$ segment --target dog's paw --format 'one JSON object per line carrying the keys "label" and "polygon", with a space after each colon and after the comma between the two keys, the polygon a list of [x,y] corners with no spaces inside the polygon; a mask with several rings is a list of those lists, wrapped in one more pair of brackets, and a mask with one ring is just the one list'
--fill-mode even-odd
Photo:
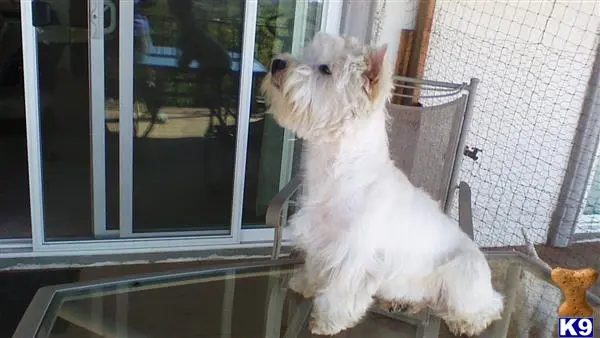
{"label": "dog's paw", "polygon": [[398,312],[404,312],[408,309],[409,305],[405,303],[398,302],[392,301],[382,301],[378,304],[379,308],[383,310],[391,313]]}
{"label": "dog's paw", "polygon": [[426,305],[421,303],[409,303],[405,305],[405,307],[404,312],[408,314],[414,315],[422,311],[426,308]]}
{"label": "dog's paw", "polygon": [[304,293],[305,281],[305,277],[298,273],[294,273],[296,274],[292,275],[288,282],[288,288],[295,292],[299,294],[303,294]]}
{"label": "dog's paw", "polygon": [[490,326],[493,321],[500,318],[461,318],[459,319],[445,320],[446,323],[450,332],[456,336],[465,335],[470,337],[475,336],[480,334],[486,329]]}
{"label": "dog's paw", "polygon": [[392,313],[400,313],[415,314],[420,312],[425,306],[418,304],[413,304],[405,302],[397,301],[381,301],[378,306],[383,310]]}
{"label": "dog's paw", "polygon": [[308,299],[309,298],[314,298],[316,295],[316,289],[310,287],[306,287],[308,288],[305,288],[303,294],[302,292],[303,297]]}
{"label": "dog's paw", "polygon": [[480,328],[476,327],[465,321],[455,321],[451,322],[446,322],[449,330],[452,334],[456,336],[460,336],[465,335],[471,337],[478,334],[483,331],[485,327]]}
{"label": "dog's paw", "polygon": [[339,327],[331,324],[333,323],[313,318],[309,322],[309,329],[312,335],[328,336],[332,336],[337,334],[341,332],[344,328]]}
{"label": "dog's paw", "polygon": [[480,303],[478,309],[473,309],[469,311],[458,311],[455,309],[449,312],[442,313],[442,317],[453,334],[458,335],[463,334],[469,336],[474,336],[479,335],[484,331],[495,321],[500,319],[504,308],[502,296],[498,293],[494,292],[489,300],[485,301],[485,299],[478,299],[479,303]]}
{"label": "dog's paw", "polygon": [[301,273],[295,273],[290,279],[288,283],[288,287],[293,291],[301,295],[305,298],[313,298],[317,292],[313,288],[309,287],[305,276]]}

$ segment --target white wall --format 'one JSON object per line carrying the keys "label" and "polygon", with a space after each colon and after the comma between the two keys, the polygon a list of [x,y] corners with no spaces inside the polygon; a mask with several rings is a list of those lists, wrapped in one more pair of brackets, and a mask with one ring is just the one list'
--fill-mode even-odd
{"label": "white wall", "polygon": [[[520,228],[524,227],[535,242],[545,242],[551,215],[559,193],[591,69],[600,19],[600,3],[589,1],[438,1],[429,51],[425,77],[429,79],[457,82],[467,81],[474,76],[481,80],[467,144],[484,150],[476,163],[467,157],[463,162],[460,179],[467,181],[473,188],[475,237],[481,246],[503,246],[523,243]],[[380,41],[388,41],[395,59],[401,29],[414,20],[414,14],[406,9],[410,2],[388,0]]]}
{"label": "white wall", "polygon": [[381,30],[375,42],[380,45],[388,42],[388,56],[389,60],[394,65],[398,51],[402,29],[414,29],[415,23],[415,17],[417,10],[418,0],[386,0],[388,1],[381,0],[379,1],[384,1],[380,19]]}
{"label": "white wall", "polygon": [[363,43],[368,43],[371,35],[374,3],[362,0],[345,0],[344,2],[340,27],[340,31],[343,36],[351,36],[356,38]]}

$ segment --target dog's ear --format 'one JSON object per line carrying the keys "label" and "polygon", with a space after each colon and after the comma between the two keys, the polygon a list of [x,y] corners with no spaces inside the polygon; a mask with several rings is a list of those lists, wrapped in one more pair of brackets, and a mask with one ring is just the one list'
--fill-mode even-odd
{"label": "dog's ear", "polygon": [[365,74],[366,78],[372,83],[375,83],[378,79],[381,72],[387,51],[388,46],[387,43],[383,45],[370,51],[368,57],[368,68]]}
{"label": "dog's ear", "polygon": [[384,64],[388,46],[387,43],[379,47],[373,49],[369,51],[367,58],[367,69],[364,74],[367,81],[366,85],[365,90],[367,94],[372,99],[378,95],[374,95],[374,89],[375,89],[383,68],[383,64]]}

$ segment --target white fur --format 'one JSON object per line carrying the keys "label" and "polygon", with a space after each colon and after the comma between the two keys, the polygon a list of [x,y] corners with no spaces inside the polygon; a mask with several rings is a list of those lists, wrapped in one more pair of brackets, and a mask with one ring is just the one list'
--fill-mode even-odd
{"label": "white fur", "polygon": [[[299,211],[289,220],[295,246],[306,254],[305,269],[290,281],[291,288],[307,297],[315,297],[311,325],[313,334],[333,335],[358,323],[372,303],[374,297],[397,302],[426,305],[435,310],[455,333],[477,334],[499,317],[503,307],[502,296],[492,289],[490,270],[484,256],[477,247],[423,190],[414,187],[390,159],[386,129],[385,105],[392,87],[390,66],[377,57],[385,54],[385,47],[377,49],[360,45],[354,40],[318,33],[299,60],[286,55],[280,57],[288,62],[287,68],[275,75],[269,74],[262,85],[275,120],[305,140],[303,159],[304,190]],[[329,65],[333,75],[322,74],[318,65]]]}

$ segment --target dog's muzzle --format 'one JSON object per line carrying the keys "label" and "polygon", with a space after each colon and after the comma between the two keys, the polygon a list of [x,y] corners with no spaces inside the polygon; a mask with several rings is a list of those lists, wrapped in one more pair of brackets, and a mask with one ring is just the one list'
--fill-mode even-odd
{"label": "dog's muzzle", "polygon": [[274,59],[271,64],[271,71],[272,75],[276,75],[280,71],[285,69],[287,65],[287,63],[285,60],[279,59]]}
{"label": "dog's muzzle", "polygon": [[284,74],[284,70],[285,70],[287,66],[287,62],[286,61],[282,59],[277,58],[272,60],[270,69],[271,77],[271,81],[276,88],[280,89],[281,87],[282,78]]}

